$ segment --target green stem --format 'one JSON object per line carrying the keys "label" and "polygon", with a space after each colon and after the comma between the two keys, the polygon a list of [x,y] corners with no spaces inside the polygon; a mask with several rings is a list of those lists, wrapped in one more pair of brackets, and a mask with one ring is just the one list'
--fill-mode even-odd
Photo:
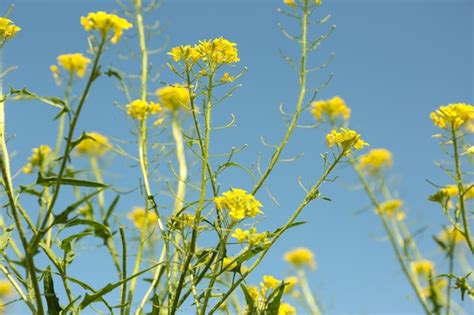
{"label": "green stem", "polygon": [[300,269],[299,271],[298,269],[298,280],[301,288],[303,292],[304,297],[307,303],[312,315],[320,315],[321,313],[316,301],[307,281],[306,276],[304,269]]}
{"label": "green stem", "polygon": [[121,315],[125,315],[126,313],[126,305],[127,285],[127,281],[123,281],[127,278],[127,250],[126,239],[124,229],[124,227],[120,225],[119,229],[122,246],[122,272],[121,272],[123,284],[121,288],[121,300],[120,313]]}

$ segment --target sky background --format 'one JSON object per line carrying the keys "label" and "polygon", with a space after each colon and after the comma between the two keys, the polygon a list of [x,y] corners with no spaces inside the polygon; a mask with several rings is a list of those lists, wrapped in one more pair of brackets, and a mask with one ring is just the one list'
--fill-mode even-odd
{"label": "sky background", "polygon": [[[433,163],[444,158],[432,134],[437,132],[427,115],[440,105],[456,102],[473,103],[473,40],[474,2],[470,0],[436,0],[388,1],[327,0],[316,16],[333,15],[330,24],[311,27],[310,37],[314,38],[326,31],[331,23],[338,25],[336,31],[308,61],[313,66],[323,64],[332,51],[337,55],[328,70],[309,74],[309,88],[320,86],[332,72],[335,77],[318,97],[325,99],[339,94],[352,109],[351,124],[373,148],[386,147],[393,152],[395,159],[392,181],[395,192],[405,200],[411,230],[426,229],[417,237],[424,256],[437,262],[441,271],[446,270],[440,251],[433,243],[431,235],[439,232],[445,220],[440,210],[426,199],[434,190],[425,179],[444,185],[450,181]],[[278,54],[279,49],[291,56],[298,56],[298,48],[280,33],[276,24],[280,22],[295,31],[294,21],[276,13],[282,3],[278,0],[172,0],[165,1],[163,6],[146,19],[150,23],[158,18],[164,35],[151,40],[149,49],[195,43],[199,40],[223,36],[237,43],[241,62],[228,71],[236,75],[245,65],[249,69],[239,82],[243,85],[228,101],[217,108],[212,123],[216,125],[226,124],[232,112],[237,116],[237,127],[213,133],[212,153],[221,153],[244,144],[249,145],[237,158],[242,164],[251,165],[261,153],[265,166],[272,151],[262,146],[260,136],[270,143],[277,143],[285,130],[278,108],[281,103],[289,113],[294,109],[298,91],[297,76]],[[338,180],[323,187],[321,192],[333,202],[316,201],[307,207],[300,218],[309,222],[293,229],[281,238],[252,277],[250,283],[257,283],[264,273],[284,278],[288,269],[282,258],[283,253],[294,247],[306,246],[315,252],[318,268],[310,276],[311,285],[328,314],[418,314],[422,311],[400,269],[390,245],[385,239],[381,223],[368,207],[368,199],[357,187],[357,182],[349,167],[336,169]],[[42,95],[62,95],[48,70],[60,53],[87,52],[86,34],[79,23],[79,17],[95,10],[119,11],[114,1],[75,1],[17,0],[11,17],[23,30],[5,47],[4,66],[18,65],[18,69],[6,78],[5,84],[18,88],[26,87]],[[285,222],[304,196],[297,183],[299,175],[308,186],[314,183],[322,172],[322,162],[319,154],[326,151],[324,137],[327,129],[296,129],[283,156],[287,158],[304,153],[296,162],[279,164],[267,183],[280,205],[273,204],[263,189],[258,196],[264,205],[265,218],[258,227],[272,229]],[[56,128],[52,121],[56,110],[38,102],[19,102],[7,104],[7,134],[12,137],[9,144],[13,157],[12,168],[17,171],[25,163],[31,148],[43,144],[54,145]],[[133,126],[119,106],[126,102],[113,80],[101,79],[93,88],[80,121],[79,130],[102,132],[136,156],[132,133]],[[110,280],[111,265],[99,248],[90,246],[78,254],[78,261],[71,269],[100,287]],[[138,170],[129,159],[108,156],[106,163],[106,181],[115,181],[123,191],[138,186]],[[122,60],[120,56],[137,38],[130,37],[107,51],[103,63],[120,69],[138,71],[137,60]],[[162,69],[160,78],[150,86],[151,91],[165,83],[175,83],[178,78],[162,67],[169,59],[163,52],[149,58],[155,69]],[[219,180],[222,192],[233,186],[251,189],[251,181],[243,172],[231,171]],[[118,213],[123,219],[132,206],[141,204],[140,195],[136,192],[121,200]],[[313,119],[309,113],[302,113],[302,124],[313,124]],[[165,192],[166,184],[153,182],[154,191]],[[10,1],[1,1],[0,12],[4,12]],[[20,183],[30,180],[21,174],[16,181]],[[193,165],[190,174],[198,174],[198,165]],[[12,313],[22,313],[22,307],[11,308]],[[160,165],[166,168],[166,157]],[[163,192],[163,200],[170,200]],[[109,203],[114,195],[107,195]]]}

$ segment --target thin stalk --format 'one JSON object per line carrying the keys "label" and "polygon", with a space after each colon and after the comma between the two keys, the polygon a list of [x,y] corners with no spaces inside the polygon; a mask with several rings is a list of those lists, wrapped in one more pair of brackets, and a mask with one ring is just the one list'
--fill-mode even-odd
{"label": "thin stalk", "polygon": [[172,126],[172,130],[173,136],[176,146],[176,157],[178,162],[179,170],[179,175],[177,187],[176,197],[174,207],[173,214],[175,214],[182,209],[185,197],[185,193],[187,176],[188,171],[187,170],[184,148],[184,144],[178,117],[178,110],[173,112]]}
{"label": "thin stalk", "polygon": [[35,308],[34,306],[28,298],[20,286],[16,281],[8,270],[4,265],[0,264],[0,269],[5,276],[10,282],[20,296],[21,298],[30,309],[34,315],[36,312]]}
{"label": "thin stalk", "polygon": [[120,313],[121,315],[125,315],[126,313],[126,301],[127,285],[127,281],[123,281],[127,278],[127,250],[126,239],[124,229],[124,227],[120,225],[119,229],[122,247],[122,273],[121,271],[122,279],[123,283],[121,289],[121,294]]}
{"label": "thin stalk", "polygon": [[299,269],[298,272],[298,280],[304,296],[312,315],[319,315],[322,313],[321,312],[316,301],[307,281],[306,276],[304,269]]}
{"label": "thin stalk", "polygon": [[458,141],[457,137],[456,130],[453,123],[451,127],[451,133],[453,145],[455,165],[456,178],[456,182],[458,189],[458,196],[461,213],[462,220],[464,229],[464,235],[470,250],[474,255],[474,248],[471,240],[470,233],[470,229],[467,217],[467,212],[465,208],[464,195],[464,188],[460,163],[460,159],[458,149]]}

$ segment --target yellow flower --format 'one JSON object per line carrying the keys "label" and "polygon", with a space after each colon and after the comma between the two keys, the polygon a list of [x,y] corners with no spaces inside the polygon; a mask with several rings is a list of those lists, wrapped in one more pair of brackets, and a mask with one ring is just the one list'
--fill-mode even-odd
{"label": "yellow flower", "polygon": [[221,210],[225,209],[229,211],[229,215],[232,219],[236,221],[241,220],[247,217],[254,217],[263,212],[260,209],[262,206],[260,202],[252,195],[247,193],[244,189],[232,189],[232,190],[225,192],[221,196],[214,199],[217,209]]}
{"label": "yellow flower", "polygon": [[108,138],[101,134],[96,132],[85,133],[87,137],[82,140],[76,147],[77,153],[80,155],[101,156],[105,154],[111,147],[110,142],[109,144]]}
{"label": "yellow flower", "polygon": [[296,310],[294,307],[287,303],[281,303],[278,310],[278,315],[297,315]]}
{"label": "yellow flower", "polygon": [[28,174],[32,173],[35,168],[37,168],[41,169],[47,165],[47,163],[52,151],[50,147],[46,145],[42,145],[37,148],[33,148],[32,150],[32,154],[28,159],[28,163],[23,167],[22,171],[27,174]]}
{"label": "yellow flower", "polygon": [[306,248],[297,248],[293,250],[284,254],[284,260],[292,264],[296,267],[300,268],[306,265],[310,266],[311,268],[315,268],[316,265],[313,252]]}
{"label": "yellow flower", "polygon": [[349,120],[351,111],[349,107],[347,107],[343,99],[338,96],[332,98],[327,100],[321,100],[313,102],[311,111],[314,117],[318,121],[324,121],[326,118],[333,122],[339,117],[345,120]]}
{"label": "yellow flower", "polygon": [[11,295],[14,293],[14,289],[12,285],[9,280],[5,279],[1,279],[3,280],[0,280],[0,297],[3,297]]}
{"label": "yellow flower", "polygon": [[153,226],[157,224],[158,222],[158,218],[157,214],[153,211],[151,210],[147,211],[146,209],[139,207],[135,207],[133,211],[128,214],[128,218],[133,222],[136,228],[140,229],[144,228],[146,223],[147,224],[146,226]]}
{"label": "yellow flower", "polygon": [[[92,61],[86,57],[79,53],[73,54],[64,54],[57,57],[58,64],[66,71],[72,74],[76,74],[80,78],[84,77],[88,64]],[[51,67],[51,70],[55,79],[58,74],[58,69]]]}
{"label": "yellow flower", "polygon": [[411,265],[412,270],[415,275],[423,275],[427,277],[431,275],[430,274],[434,273],[434,266],[432,262],[428,260],[420,260],[418,261],[412,262]]}
{"label": "yellow flower", "polygon": [[369,144],[362,140],[360,135],[356,131],[344,128],[340,128],[338,132],[335,128],[330,133],[326,135],[326,140],[329,147],[336,145],[340,146],[345,153],[350,152],[352,148],[359,150],[368,145]]}
{"label": "yellow flower", "polygon": [[143,120],[149,115],[147,114],[154,115],[160,113],[162,110],[161,105],[156,103],[151,102],[149,103],[145,101],[141,100],[137,99],[139,100],[135,100],[126,106],[128,115],[129,115],[133,118],[139,120]]}
{"label": "yellow flower", "polygon": [[456,103],[454,104],[449,104],[445,106],[440,106],[436,111],[431,113],[430,116],[436,126],[443,129],[454,129],[454,130],[458,129],[463,125],[472,123],[474,120],[474,106],[464,103]]}
{"label": "yellow flower", "polygon": [[315,0],[315,4],[319,6],[320,4],[321,6],[322,1],[320,0]]}
{"label": "yellow flower", "polygon": [[225,83],[229,83],[234,81],[235,78],[228,73],[229,72],[225,72],[222,77],[221,80],[221,82]]}
{"label": "yellow flower", "polygon": [[448,243],[454,242],[455,243],[460,243],[465,241],[465,237],[463,235],[457,228],[453,227],[449,228],[446,228],[442,231],[441,232],[438,237],[441,241]]}
{"label": "yellow flower", "polygon": [[277,285],[280,285],[281,281],[270,275],[264,275],[263,278],[263,282],[266,288],[271,289],[273,289],[279,286]]}
{"label": "yellow flower", "polygon": [[390,200],[386,201],[379,205],[379,206],[376,210],[377,215],[378,214],[382,214],[382,213],[390,217],[394,215],[394,213],[398,212],[403,205],[403,201],[398,199],[392,199],[394,200]]}
{"label": "yellow flower", "polygon": [[237,44],[221,37],[216,39],[210,40],[206,40],[200,41],[198,45],[194,46],[197,52],[202,60],[210,63],[212,69],[215,69],[218,65],[223,64],[229,64],[238,62],[240,60],[238,56]]}
{"label": "yellow flower", "polygon": [[439,297],[443,295],[443,289],[448,285],[448,281],[446,279],[442,278],[438,278],[433,281],[433,287],[427,287],[422,289],[422,293],[425,298],[430,298],[433,292]]}
{"label": "yellow flower", "polygon": [[172,57],[175,62],[183,61],[192,62],[194,63],[200,59],[200,55],[195,47],[193,47],[189,45],[182,45],[172,48],[171,51],[167,53]]}
{"label": "yellow flower", "polygon": [[123,30],[126,30],[132,27],[132,24],[127,21],[127,20],[116,15],[107,13],[103,11],[98,11],[89,13],[86,17],[82,16],[80,20],[83,27],[87,32],[94,30],[98,31],[104,40],[108,35],[108,33],[112,30],[114,33],[111,39],[112,44],[116,44],[123,34]]}
{"label": "yellow flower", "polygon": [[239,228],[237,228],[231,236],[237,239],[239,243],[242,243],[246,241],[248,236],[250,232],[247,230],[243,230]]}
{"label": "yellow flower", "polygon": [[[458,197],[458,186],[456,185],[449,185],[445,187],[440,190],[448,196],[452,198],[454,197]],[[474,198],[474,189],[473,184],[470,184],[465,187],[464,188],[464,192],[463,196],[465,200]]]}
{"label": "yellow flower", "polygon": [[7,41],[15,36],[17,32],[18,32],[22,29],[21,28],[13,24],[11,20],[6,18],[0,17],[0,46],[1,46]]}
{"label": "yellow flower", "polygon": [[295,0],[283,0],[283,3],[291,7],[295,7]]}
{"label": "yellow flower", "polygon": [[59,86],[60,84],[61,86],[61,81],[59,67],[56,65],[51,65],[50,67],[50,71],[51,71],[56,84]]}
{"label": "yellow flower", "polygon": [[359,165],[359,169],[367,171],[371,175],[375,175],[379,173],[383,168],[390,168],[393,164],[392,153],[385,149],[372,149],[365,155],[360,158]]}
{"label": "yellow flower", "polygon": [[190,101],[190,96],[188,88],[185,87],[178,84],[171,86],[167,86],[157,90],[156,92],[162,103],[164,107],[171,111],[176,110],[180,107],[188,108]]}
{"label": "yellow flower", "polygon": [[298,278],[296,277],[292,276],[284,279],[285,285],[284,292],[287,293],[291,292],[294,288],[298,282]]}
{"label": "yellow flower", "polygon": [[222,262],[222,269],[225,269],[225,271],[230,271],[234,270],[237,266],[237,263],[235,262],[233,257],[225,257]]}
{"label": "yellow flower", "polygon": [[254,286],[249,286],[251,287],[247,287],[247,290],[251,298],[255,301],[260,297],[260,293],[258,288]]}
{"label": "yellow flower", "polygon": [[251,228],[250,231],[249,236],[248,234],[247,240],[249,244],[249,246],[255,246],[264,245],[262,246],[268,245],[268,241],[267,234],[269,233],[265,232],[261,233],[257,233],[257,229],[255,228]]}

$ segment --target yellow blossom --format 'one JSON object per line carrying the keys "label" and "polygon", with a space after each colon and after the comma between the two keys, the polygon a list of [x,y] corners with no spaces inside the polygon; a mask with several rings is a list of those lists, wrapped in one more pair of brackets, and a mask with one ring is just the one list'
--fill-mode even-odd
{"label": "yellow blossom", "polygon": [[225,209],[229,211],[229,215],[232,219],[236,221],[241,220],[247,217],[254,217],[263,212],[260,209],[262,206],[260,202],[252,195],[247,193],[244,189],[232,189],[232,190],[225,192],[221,196],[214,199],[217,209],[221,210]]}
{"label": "yellow blossom", "polygon": [[434,272],[434,266],[432,262],[428,260],[420,260],[411,263],[411,267],[414,274],[419,275],[423,275],[427,277]]}
{"label": "yellow blossom", "polygon": [[195,47],[193,47],[189,45],[182,45],[172,48],[171,51],[167,54],[172,57],[175,62],[183,61],[194,62],[198,61],[200,57],[200,55]]}
{"label": "yellow blossom", "polygon": [[22,29],[21,28],[15,25],[11,20],[6,18],[0,17],[0,47],[7,41],[15,36],[17,32],[18,32]]}
{"label": "yellow blossom", "polygon": [[449,104],[445,106],[440,106],[436,111],[431,113],[430,117],[435,125],[440,128],[449,130],[454,129],[454,130],[458,129],[465,124],[473,123],[474,119],[474,106],[464,103],[457,103],[453,104]]}
{"label": "yellow blossom", "polygon": [[251,287],[247,287],[247,290],[251,298],[255,301],[260,297],[260,293],[258,288],[254,286],[249,286]]}
{"label": "yellow blossom", "polygon": [[465,237],[463,235],[457,228],[453,227],[449,228],[446,228],[442,231],[441,232],[438,237],[441,241],[448,243],[454,242],[455,243],[460,243],[465,241]]}
{"label": "yellow blossom", "polygon": [[37,148],[33,148],[32,150],[32,154],[28,159],[28,163],[24,166],[22,170],[24,173],[28,174],[32,173],[35,168],[37,168],[41,169],[46,166],[47,163],[52,151],[50,147],[46,145],[42,145]]}
{"label": "yellow blossom", "polygon": [[235,262],[233,257],[225,257],[222,262],[222,269],[225,269],[225,271],[230,271],[234,270],[237,266],[237,263]]}
{"label": "yellow blossom", "polygon": [[281,281],[270,275],[264,275],[263,278],[263,282],[265,287],[269,289],[273,289],[280,285]]}
{"label": "yellow blossom", "polygon": [[392,153],[385,149],[372,149],[365,155],[360,158],[359,165],[359,169],[367,171],[371,175],[375,175],[379,173],[383,168],[390,168],[393,164]]}
{"label": "yellow blossom", "polygon": [[298,282],[298,278],[294,276],[292,276],[284,279],[285,285],[284,292],[287,293],[292,292],[294,288]]}
{"label": "yellow blossom", "polygon": [[238,62],[240,60],[238,56],[237,44],[230,41],[221,37],[211,40],[204,40],[200,41],[198,45],[194,46],[201,59],[209,63],[212,69],[215,69],[218,65],[223,64],[229,64]]}
{"label": "yellow blossom", "polygon": [[253,228],[250,229],[250,232],[248,236],[247,235],[247,239],[249,246],[255,246],[264,245],[262,246],[268,245],[268,241],[267,234],[269,233],[265,232],[261,233],[257,233],[257,229],[253,227]]}
{"label": "yellow blossom", "polygon": [[128,115],[129,115],[133,118],[139,120],[144,120],[150,113],[150,115],[154,115],[160,113],[162,110],[161,105],[156,103],[151,102],[147,102],[142,100],[137,99],[132,102],[126,106]]}
{"label": "yellow blossom", "polygon": [[283,0],[283,3],[291,7],[295,7],[295,0]]}
{"label": "yellow blossom", "polygon": [[390,200],[386,201],[379,205],[379,206],[376,210],[377,215],[378,214],[382,214],[382,213],[390,217],[392,216],[399,211],[402,206],[403,208],[403,201],[398,199],[392,199],[394,200]]}
{"label": "yellow blossom", "polygon": [[321,6],[322,1],[320,0],[315,0],[315,4],[319,6],[320,4]]}
{"label": "yellow blossom", "polygon": [[278,315],[297,315],[296,310],[294,307],[287,303],[281,303],[278,310]]}
{"label": "yellow blossom", "polygon": [[99,11],[95,12],[91,12],[86,16],[81,16],[81,23],[84,29],[88,32],[92,30],[95,30],[99,32],[103,39],[107,38],[109,32],[113,31],[113,35],[110,41],[114,44],[116,44],[123,34],[123,30],[126,30],[132,27],[132,24],[125,19],[118,16],[114,14],[110,14],[103,11]]}
{"label": "yellow blossom", "polygon": [[[80,79],[84,76],[88,65],[91,61],[90,59],[79,53],[73,54],[64,54],[57,57],[58,64],[68,73],[77,75]],[[58,74],[58,69],[51,67],[51,70],[55,79]]]}
{"label": "yellow blossom", "polygon": [[306,248],[297,248],[293,250],[284,254],[284,260],[294,265],[294,266],[299,268],[304,266],[305,265],[309,266],[314,269],[316,265],[313,252]]}
{"label": "yellow blossom", "polygon": [[50,68],[50,70],[52,74],[55,81],[55,82],[58,86],[61,85],[61,80],[59,68],[57,65],[51,65]]}
{"label": "yellow blossom", "polygon": [[[452,198],[454,197],[458,197],[458,186],[456,185],[450,185],[443,187],[440,191],[446,194],[446,195]],[[463,197],[465,200],[474,198],[474,184],[470,184],[465,187],[464,188],[464,192]]]}
{"label": "yellow blossom", "polygon": [[190,96],[188,88],[178,84],[167,86],[157,90],[156,92],[162,103],[164,107],[171,111],[179,109],[181,107],[188,108],[190,101]]}
{"label": "yellow blossom", "polygon": [[247,230],[243,230],[239,228],[237,228],[231,236],[237,239],[239,243],[242,243],[246,241],[249,234],[249,231]]}
{"label": "yellow blossom", "polygon": [[325,119],[329,119],[329,121],[333,122],[339,117],[345,120],[349,120],[351,111],[349,107],[347,107],[343,99],[338,96],[336,96],[327,100],[321,100],[313,102],[311,111],[314,117],[318,121],[324,121]]}
{"label": "yellow blossom", "polygon": [[108,138],[101,134],[96,132],[90,132],[86,133],[86,137],[76,146],[77,153],[80,155],[101,156],[105,154],[111,147],[110,142],[109,144]]}
{"label": "yellow blossom", "polygon": [[0,280],[0,297],[3,297],[11,295],[14,293],[14,289],[12,285],[9,280],[5,279],[1,279],[3,280]]}
{"label": "yellow blossom", "polygon": [[368,145],[365,141],[362,140],[360,135],[356,131],[344,128],[340,128],[339,131],[333,129],[330,133],[326,135],[326,140],[329,147],[336,145],[340,146],[345,153],[350,152],[352,148],[359,150]]}
{"label": "yellow blossom", "polygon": [[221,80],[221,82],[225,83],[229,83],[234,81],[235,78],[228,73],[229,72],[225,72],[222,77]]}
{"label": "yellow blossom", "polygon": [[141,207],[135,207],[132,212],[128,213],[128,218],[133,222],[136,228],[140,229],[144,228],[146,223],[147,224],[146,226],[153,226],[157,224],[158,222],[158,218],[157,214],[153,211],[151,210],[147,211],[147,210]]}

